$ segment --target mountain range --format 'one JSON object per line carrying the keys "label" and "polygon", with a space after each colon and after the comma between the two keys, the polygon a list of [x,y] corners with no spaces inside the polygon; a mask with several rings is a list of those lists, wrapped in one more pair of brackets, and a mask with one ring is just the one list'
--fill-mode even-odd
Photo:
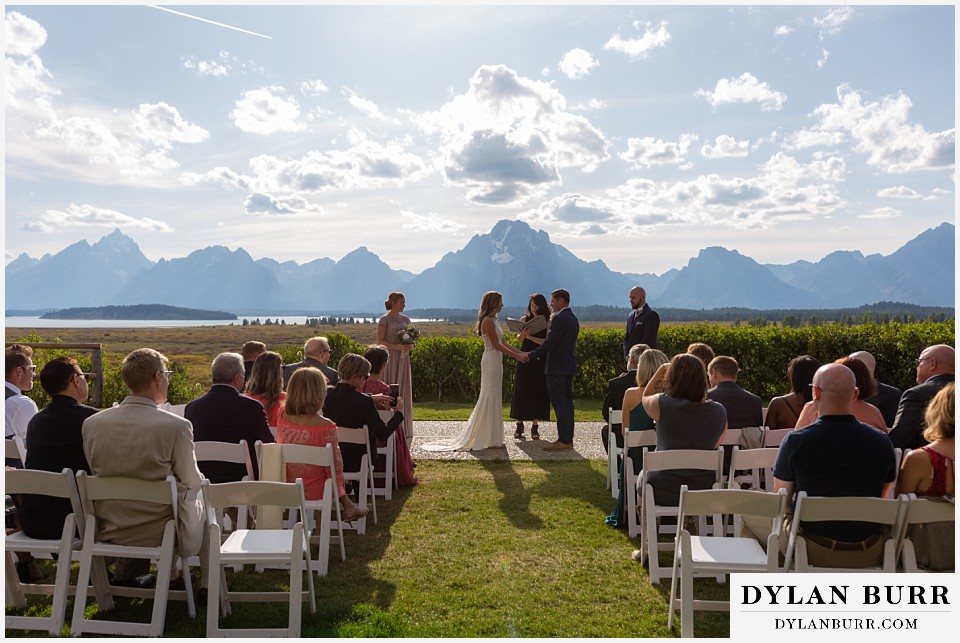
{"label": "mountain range", "polygon": [[[193,308],[214,308],[238,312],[378,312],[387,293],[402,289],[411,308],[475,308],[485,290],[499,290],[508,305],[525,305],[529,294],[564,287],[571,292],[574,306],[595,304],[625,307],[629,288],[642,284],[652,306],[701,309],[736,307],[759,309],[804,309],[852,307],[884,301],[953,307],[955,299],[955,226],[947,222],[927,230],[889,255],[864,255],[858,251],[837,251],[815,262],[801,260],[785,265],[764,264],[724,247],[705,247],[683,267],[660,274],[625,274],[610,270],[601,260],[586,262],[562,246],[551,242],[548,234],[517,220],[500,220],[489,233],[475,235],[462,249],[445,254],[435,265],[418,274],[393,269],[363,246],[336,261],[323,257],[303,264],[266,258],[255,260],[245,250],[214,246],[194,251],[185,257],[150,262],[132,239],[117,229],[91,245],[85,239],[39,259],[22,254],[5,267],[6,309],[46,309],[151,303]],[[90,279],[64,279],[80,270]]]}

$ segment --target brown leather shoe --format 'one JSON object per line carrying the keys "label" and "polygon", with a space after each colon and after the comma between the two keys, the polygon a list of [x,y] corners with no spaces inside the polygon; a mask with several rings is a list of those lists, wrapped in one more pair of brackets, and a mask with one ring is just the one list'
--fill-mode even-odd
{"label": "brown leather shoe", "polygon": [[559,440],[557,440],[543,447],[544,451],[551,451],[572,450],[574,445],[564,443]]}

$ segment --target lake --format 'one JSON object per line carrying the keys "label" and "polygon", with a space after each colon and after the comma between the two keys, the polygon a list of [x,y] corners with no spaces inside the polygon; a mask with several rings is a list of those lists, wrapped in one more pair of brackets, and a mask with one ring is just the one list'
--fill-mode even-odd
{"label": "lake", "polygon": [[[42,319],[38,316],[7,316],[3,325],[8,328],[148,328],[242,325],[244,318],[251,322],[257,319],[265,321],[268,316],[253,316],[239,317],[235,320],[100,320],[78,319],[73,320],[59,319]],[[279,319],[289,325],[293,324],[304,325],[309,316],[269,316],[271,320],[275,322]],[[412,323],[435,321],[427,319],[411,319]],[[326,315],[312,315],[308,318],[322,317]],[[377,318],[366,318],[376,324]],[[361,322],[364,318],[353,317]]]}

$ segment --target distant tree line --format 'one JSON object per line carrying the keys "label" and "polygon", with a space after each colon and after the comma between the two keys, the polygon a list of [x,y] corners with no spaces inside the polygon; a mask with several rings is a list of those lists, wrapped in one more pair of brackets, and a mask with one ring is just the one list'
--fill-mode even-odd
{"label": "distant tree line", "polygon": [[[663,322],[731,322],[735,325],[744,324],[757,327],[774,324],[795,328],[820,325],[826,323],[837,323],[848,326],[869,323],[885,324],[927,321],[940,322],[954,319],[954,308],[929,306],[884,301],[873,304],[850,308],[824,309],[780,309],[762,310],[734,307],[711,309],[655,308]],[[476,321],[477,311],[469,309],[441,308],[407,309],[407,316],[454,322]],[[580,321],[598,322],[615,321],[624,321],[630,309],[623,307],[591,305],[573,307]],[[525,308],[505,307],[500,317],[518,317],[524,314]]]}
{"label": "distant tree line", "polygon": [[40,317],[44,319],[80,319],[103,320],[236,320],[238,315],[225,312],[177,307],[159,304],[139,304],[133,305],[70,308],[48,312]]}

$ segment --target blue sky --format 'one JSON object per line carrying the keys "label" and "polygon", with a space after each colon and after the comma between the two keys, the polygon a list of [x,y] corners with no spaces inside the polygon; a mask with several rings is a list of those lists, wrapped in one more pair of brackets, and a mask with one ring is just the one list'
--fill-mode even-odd
{"label": "blue sky", "polygon": [[209,244],[244,248],[253,256],[306,262],[322,256],[336,259],[363,244],[396,269],[420,272],[503,218],[524,220],[586,260],[603,259],[614,271],[659,273],[681,266],[702,247],[721,244],[768,264],[817,259],[835,250],[889,253],[920,232],[955,217],[955,9],[951,6],[851,5],[826,6],[387,6],[166,6],[204,21],[145,6],[6,6],[5,261],[25,252],[36,258],[82,239],[95,240],[119,226],[152,259],[180,257]]}

